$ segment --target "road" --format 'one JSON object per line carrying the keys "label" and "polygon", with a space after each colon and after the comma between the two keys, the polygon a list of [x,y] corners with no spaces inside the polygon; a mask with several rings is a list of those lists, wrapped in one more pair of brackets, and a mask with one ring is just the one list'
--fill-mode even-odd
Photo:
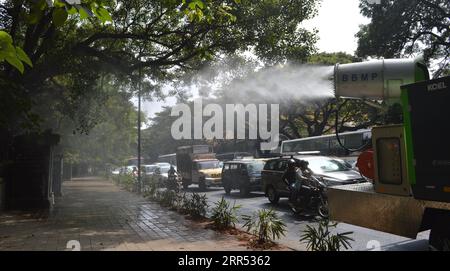
{"label": "road", "polygon": [[[271,205],[262,192],[253,192],[248,196],[244,198],[240,196],[238,190],[232,191],[230,195],[226,195],[223,188],[210,187],[206,192],[201,192],[196,185],[191,185],[187,191],[191,193],[193,192],[206,194],[210,207],[213,207],[215,202],[219,201],[223,197],[232,204],[242,205],[238,212],[239,216],[245,214],[249,215],[258,210],[263,208],[268,209],[273,208],[286,224],[287,228],[287,233],[279,242],[292,248],[299,250],[306,250],[306,245],[299,242],[301,232],[305,230],[307,225],[317,226],[317,219],[298,216],[293,215],[287,203],[287,199],[281,199],[278,205]],[[339,223],[336,228],[336,232],[354,232],[351,236],[354,240],[351,244],[351,250],[375,250],[379,247],[380,250],[428,250],[428,232],[420,233],[416,240],[377,231],[344,223]],[[242,227],[242,223],[237,226]]]}

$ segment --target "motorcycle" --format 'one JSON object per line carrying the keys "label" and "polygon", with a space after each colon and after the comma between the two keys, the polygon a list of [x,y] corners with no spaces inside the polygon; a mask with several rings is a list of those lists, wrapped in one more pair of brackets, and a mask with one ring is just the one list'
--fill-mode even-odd
{"label": "motorcycle", "polygon": [[313,214],[317,214],[323,218],[328,218],[328,199],[326,191],[327,191],[327,184],[322,180],[316,177],[313,176],[309,177],[311,185],[304,185],[300,188],[296,187],[297,185],[295,182],[289,185],[289,189],[291,190],[291,194],[289,200],[290,206],[292,211],[296,214],[309,215]]}
{"label": "motorcycle", "polygon": [[177,175],[169,175],[166,181],[165,185],[168,190],[172,190],[176,192],[179,192],[180,190],[180,186],[179,179]]}

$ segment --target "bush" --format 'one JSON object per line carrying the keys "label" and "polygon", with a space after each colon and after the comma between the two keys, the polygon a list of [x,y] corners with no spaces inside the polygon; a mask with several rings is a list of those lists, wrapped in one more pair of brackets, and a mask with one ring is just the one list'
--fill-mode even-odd
{"label": "bush", "polygon": [[354,232],[346,232],[342,233],[334,234],[330,231],[330,228],[335,228],[338,223],[330,223],[329,220],[321,220],[317,229],[308,225],[301,237],[300,242],[307,242],[307,249],[313,251],[340,251],[343,246],[346,249],[351,248],[350,241],[354,240],[348,236]]}
{"label": "bush", "polygon": [[134,189],[136,180],[134,176],[130,173],[126,173],[128,174],[121,175],[120,180],[120,184],[121,182],[122,187],[128,191],[132,192]]}
{"label": "bush", "polygon": [[184,210],[190,215],[197,218],[206,216],[207,210],[208,210],[208,206],[206,194],[200,195],[196,193],[192,193],[190,198],[187,198],[184,202]]}
{"label": "bush", "polygon": [[251,233],[257,236],[259,243],[265,243],[276,240],[285,235],[286,230],[286,226],[283,221],[279,218],[274,210],[270,209],[270,210],[263,209],[254,213],[252,216],[244,215],[242,217],[244,221],[244,227]]}
{"label": "bush", "polygon": [[187,213],[186,207],[186,203],[188,200],[186,193],[180,194],[182,193],[176,193],[176,194],[172,207],[177,211],[181,213]]}
{"label": "bush", "polygon": [[142,180],[142,191],[144,194],[144,195],[148,194],[152,184],[151,181],[151,176],[149,176],[144,174],[141,176]]}
{"label": "bush", "polygon": [[168,207],[172,207],[174,204],[177,195],[175,191],[171,190],[165,190],[162,192],[161,199],[161,204],[164,206]]}
{"label": "bush", "polygon": [[222,196],[222,199],[214,204],[217,205],[213,208],[212,213],[212,219],[214,223],[214,226],[218,229],[225,229],[231,227],[235,227],[235,225],[238,221],[237,215],[236,214],[237,210],[242,207],[240,205],[236,206],[234,202],[233,206],[231,206],[229,202],[227,202]]}
{"label": "bush", "polygon": [[157,203],[162,203],[162,202],[164,198],[164,191],[158,190],[156,192],[155,201],[159,202]]}
{"label": "bush", "polygon": [[152,200],[156,200],[156,194],[159,188],[159,185],[155,182],[152,181],[152,179],[148,179],[149,181],[149,182],[145,184],[144,189],[144,195]]}

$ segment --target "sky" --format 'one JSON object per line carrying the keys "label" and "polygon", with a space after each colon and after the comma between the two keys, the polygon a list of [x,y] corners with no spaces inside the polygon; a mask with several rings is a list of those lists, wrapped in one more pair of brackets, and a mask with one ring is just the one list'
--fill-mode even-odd
{"label": "sky", "polygon": [[[370,23],[369,19],[360,14],[359,5],[359,0],[322,0],[322,3],[318,11],[318,15],[312,19],[304,22],[302,26],[307,29],[311,29],[316,28],[319,32],[319,39],[317,46],[320,52],[338,52],[342,51],[353,55],[357,47],[357,40],[355,36],[359,29],[359,25]],[[143,101],[142,105],[142,109],[150,119],[155,113],[160,112],[163,105],[174,105],[176,101],[174,98],[169,98],[164,101]]]}

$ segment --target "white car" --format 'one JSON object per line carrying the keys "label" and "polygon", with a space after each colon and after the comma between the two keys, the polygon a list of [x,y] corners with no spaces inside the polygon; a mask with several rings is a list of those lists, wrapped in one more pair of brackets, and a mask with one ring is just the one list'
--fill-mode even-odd
{"label": "white car", "polygon": [[155,164],[150,164],[152,165],[144,165],[143,168],[146,176],[147,175],[153,175],[155,171],[156,167],[157,168],[159,167]]}
{"label": "white car", "polygon": [[113,169],[111,172],[112,175],[119,175],[121,171],[121,168],[115,168],[117,169]]}
{"label": "white car", "polygon": [[159,163],[154,163],[154,165],[161,167],[169,167],[170,169],[171,164],[166,162],[157,162]]}
{"label": "white car", "polygon": [[137,167],[135,166],[125,166],[121,168],[120,169],[120,173],[118,173],[123,175],[126,174],[130,174],[137,171]]}

